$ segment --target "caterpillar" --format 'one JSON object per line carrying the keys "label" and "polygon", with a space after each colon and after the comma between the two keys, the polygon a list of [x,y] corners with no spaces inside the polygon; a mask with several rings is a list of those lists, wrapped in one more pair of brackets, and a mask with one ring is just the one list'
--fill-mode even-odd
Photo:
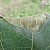
{"label": "caterpillar", "polygon": [[16,18],[17,17],[13,18],[1,17],[0,15],[0,18],[3,18],[10,23],[14,25],[16,25],[30,30],[34,31],[39,30],[39,27],[44,23],[47,18],[46,14],[43,14],[43,15],[36,17],[30,16],[32,17],[18,17]]}

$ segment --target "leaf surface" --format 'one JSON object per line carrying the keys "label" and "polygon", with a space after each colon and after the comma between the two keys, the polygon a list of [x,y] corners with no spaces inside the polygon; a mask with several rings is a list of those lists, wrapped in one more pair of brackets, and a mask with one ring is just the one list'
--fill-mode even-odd
{"label": "leaf surface", "polygon": [[30,31],[20,27],[12,25],[6,21],[2,19],[0,19],[0,50],[30,50],[31,48],[31,43],[32,41],[31,40],[32,36]]}
{"label": "leaf surface", "polygon": [[48,17],[47,21],[44,25],[42,29],[40,29],[40,31],[33,35],[34,38],[33,39],[34,43],[33,41],[34,45],[34,48],[32,49],[37,50],[50,50],[50,17]]}
{"label": "leaf surface", "polygon": [[2,19],[0,19],[0,50],[50,50],[50,17],[49,17],[46,22],[47,23],[42,24],[44,25],[39,29],[41,30],[38,30],[38,31],[34,33],[31,31],[21,27],[15,26]]}

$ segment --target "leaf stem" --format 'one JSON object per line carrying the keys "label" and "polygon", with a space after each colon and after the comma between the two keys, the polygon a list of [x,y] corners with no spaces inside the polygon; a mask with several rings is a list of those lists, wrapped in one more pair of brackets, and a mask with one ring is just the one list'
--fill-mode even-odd
{"label": "leaf stem", "polygon": [[33,31],[32,34],[32,46],[31,50],[33,50]]}

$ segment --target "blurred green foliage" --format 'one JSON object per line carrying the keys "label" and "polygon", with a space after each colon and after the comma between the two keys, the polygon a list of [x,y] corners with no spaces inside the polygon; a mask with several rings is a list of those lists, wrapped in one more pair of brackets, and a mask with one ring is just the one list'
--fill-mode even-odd
{"label": "blurred green foliage", "polygon": [[[21,16],[21,17],[26,16],[32,16],[38,14],[42,14],[40,13],[46,12],[50,13],[50,6],[45,6],[42,10],[39,5],[40,5],[40,0],[22,0],[22,3],[17,7],[19,8],[13,7],[13,11],[9,12],[6,12],[5,15],[8,16],[14,17]],[[5,5],[9,3],[11,0],[3,0],[3,4],[5,4]],[[14,0],[14,1],[15,1],[16,0]],[[19,0],[17,0],[17,1],[18,1]]]}

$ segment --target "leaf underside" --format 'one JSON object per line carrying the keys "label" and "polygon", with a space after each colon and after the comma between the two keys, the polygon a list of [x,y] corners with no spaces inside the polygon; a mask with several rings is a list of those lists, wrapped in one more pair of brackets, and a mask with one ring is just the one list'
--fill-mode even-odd
{"label": "leaf underside", "polygon": [[47,20],[47,23],[45,23],[43,29],[40,30],[40,31],[33,35],[34,38],[33,39],[34,43],[33,41],[34,47],[33,49],[36,50],[50,50],[50,16]]}
{"label": "leaf underside", "polygon": [[[1,40],[0,45],[0,49],[3,50],[24,50],[22,49],[26,50],[30,50],[31,48],[31,43],[32,41],[31,40],[32,36],[30,31],[23,28],[17,27],[19,26],[14,26],[5,21],[1,19],[0,20],[0,42]],[[28,33],[27,34],[27,32],[28,32]]]}
{"label": "leaf underside", "polygon": [[[47,19],[47,24],[46,22],[43,26],[43,28],[42,28],[38,31],[37,32],[32,34],[32,32],[31,31],[24,28],[12,25],[6,21],[0,18],[0,50],[50,50],[50,18]],[[32,40],[32,36],[33,34],[33,38]],[[33,45],[32,46],[32,44],[33,44]]]}

